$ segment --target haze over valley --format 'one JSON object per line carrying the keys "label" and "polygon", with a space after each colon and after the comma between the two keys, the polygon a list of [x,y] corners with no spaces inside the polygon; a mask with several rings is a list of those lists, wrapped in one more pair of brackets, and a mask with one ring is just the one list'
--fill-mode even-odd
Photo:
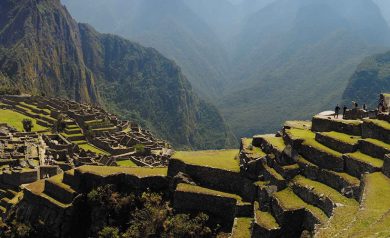
{"label": "haze over valley", "polygon": [[101,31],[117,34],[155,48],[171,59],[175,60],[196,90],[201,96],[216,105],[237,137],[271,131],[278,128],[286,118],[306,119],[314,112],[331,108],[336,103],[341,102],[343,93],[354,71],[364,58],[373,54],[386,52],[390,44],[387,8],[386,1],[356,0],[295,0],[245,0],[239,1],[217,0],[210,1],[202,0],[115,0],[109,1],[97,0],[62,0],[78,21],[89,23]]}

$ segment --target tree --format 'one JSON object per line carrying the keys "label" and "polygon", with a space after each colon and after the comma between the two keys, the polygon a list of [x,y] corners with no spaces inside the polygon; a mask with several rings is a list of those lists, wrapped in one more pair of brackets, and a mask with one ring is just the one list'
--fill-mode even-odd
{"label": "tree", "polygon": [[31,132],[32,128],[34,127],[33,123],[31,119],[23,119],[22,121],[23,127],[26,132]]}
{"label": "tree", "polygon": [[119,233],[119,229],[114,227],[105,227],[98,233],[98,237],[101,238],[118,238],[120,237]]}
{"label": "tree", "polygon": [[137,144],[134,146],[134,150],[135,149],[137,153],[142,154],[146,153],[145,152],[145,146],[142,144]]}
{"label": "tree", "polygon": [[135,238],[152,237],[161,234],[163,231],[163,225],[169,214],[170,210],[168,204],[163,200],[161,195],[154,193],[143,193],[141,199],[141,203],[143,204],[143,208],[139,209],[138,208],[133,212],[132,217],[130,221],[130,226],[126,232],[123,236],[125,238]]}
{"label": "tree", "polygon": [[193,238],[204,237],[204,238],[212,236],[212,232],[210,228],[206,226],[206,224],[209,218],[206,214],[201,213],[192,219],[189,214],[179,214],[171,217],[166,220],[164,224],[164,228],[165,232],[164,231],[163,237],[169,238],[170,237],[180,237]]}

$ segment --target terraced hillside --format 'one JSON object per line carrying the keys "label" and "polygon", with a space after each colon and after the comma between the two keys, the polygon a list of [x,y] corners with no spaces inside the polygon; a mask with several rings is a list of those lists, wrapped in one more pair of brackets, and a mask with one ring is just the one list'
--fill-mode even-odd
{"label": "terraced hillside", "polygon": [[[114,184],[119,187],[139,194],[145,191],[162,192],[170,201],[175,214],[198,214],[202,212],[208,215],[210,225],[218,228],[213,236],[232,237],[320,237],[389,237],[390,189],[390,116],[388,112],[369,114],[373,116],[348,120],[331,116],[315,115],[311,121],[288,121],[279,133],[268,135],[256,135],[251,138],[242,138],[240,150],[200,151],[180,151],[175,153],[170,160],[167,168],[129,168],[94,166],[83,166],[56,176],[27,185],[23,190],[21,200],[10,208],[5,217],[15,213],[18,219],[33,224],[40,220],[53,231],[56,237],[66,237],[72,229],[72,221],[77,213],[77,205],[89,191],[102,184]],[[347,115],[360,115],[350,110]]]}

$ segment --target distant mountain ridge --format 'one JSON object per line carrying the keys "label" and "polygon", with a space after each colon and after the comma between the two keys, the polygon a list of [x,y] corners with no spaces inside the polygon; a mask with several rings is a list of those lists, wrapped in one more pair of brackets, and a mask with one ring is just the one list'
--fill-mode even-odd
{"label": "distant mountain ridge", "polygon": [[[177,61],[201,95],[211,99],[219,108],[237,137],[247,136],[258,133],[266,133],[277,129],[287,118],[308,119],[313,112],[327,109],[340,101],[349,79],[358,65],[366,56],[385,51],[390,45],[390,30],[377,5],[370,0],[241,0],[235,5],[227,0],[206,1],[202,0],[165,1],[164,7],[152,7],[162,2],[149,0],[115,0],[116,3],[123,2],[121,10],[115,10],[115,6],[106,1],[103,5],[118,14],[112,18],[122,20],[119,26],[131,23],[125,27],[120,27],[115,23],[110,27],[123,36],[152,45]],[[104,19],[109,23],[111,18],[99,7],[88,0],[62,0],[76,16],[98,26],[105,27],[98,23]],[[136,17],[134,11],[145,17]],[[127,6],[129,11],[123,15]],[[111,31],[107,26],[104,31]]]}
{"label": "distant mountain ridge", "polygon": [[100,104],[128,119],[134,120],[146,126],[178,148],[223,148],[234,143],[232,135],[215,107],[202,100],[192,91],[192,87],[177,65],[152,48],[146,48],[114,35],[97,33],[91,26],[77,23],[58,0],[3,0],[0,4],[0,82],[4,85],[20,88],[22,92],[37,94],[44,93],[51,96],[60,96],[94,104]]}

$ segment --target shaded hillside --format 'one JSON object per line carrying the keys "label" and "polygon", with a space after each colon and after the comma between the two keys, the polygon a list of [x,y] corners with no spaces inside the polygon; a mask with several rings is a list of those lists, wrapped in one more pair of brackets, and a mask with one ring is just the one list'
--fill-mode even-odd
{"label": "shaded hillside", "polygon": [[161,136],[177,146],[199,148],[221,148],[231,144],[232,137],[224,123],[223,119],[214,107],[199,99],[193,92],[190,84],[182,73],[179,67],[172,61],[167,59],[152,48],[146,48],[116,36],[97,33],[93,28],[83,24],[77,24],[58,0],[28,0],[16,1],[7,0],[0,3],[0,67],[2,74],[0,80],[9,85],[20,88],[24,92],[36,94],[44,93],[50,95],[62,96],[74,99],[78,101],[102,104],[108,109],[118,113],[128,119],[135,120],[148,127]]}
{"label": "shaded hillside", "polygon": [[378,99],[376,96],[380,93],[386,92],[390,92],[390,52],[387,53],[375,55],[367,58],[360,64],[356,70],[351,78],[347,87],[343,94],[343,101],[348,104],[353,100],[361,104],[361,105],[365,103],[372,109],[377,107],[378,103]]}
{"label": "shaded hillside", "polygon": [[117,34],[139,42],[146,46],[150,46],[157,49],[166,56],[176,61],[183,70],[184,74],[189,78],[194,88],[211,98],[218,96],[226,70],[226,54],[222,46],[219,38],[207,23],[199,16],[182,0],[114,0],[110,1],[98,0],[61,0],[70,10],[77,20],[91,24],[101,31]]}

